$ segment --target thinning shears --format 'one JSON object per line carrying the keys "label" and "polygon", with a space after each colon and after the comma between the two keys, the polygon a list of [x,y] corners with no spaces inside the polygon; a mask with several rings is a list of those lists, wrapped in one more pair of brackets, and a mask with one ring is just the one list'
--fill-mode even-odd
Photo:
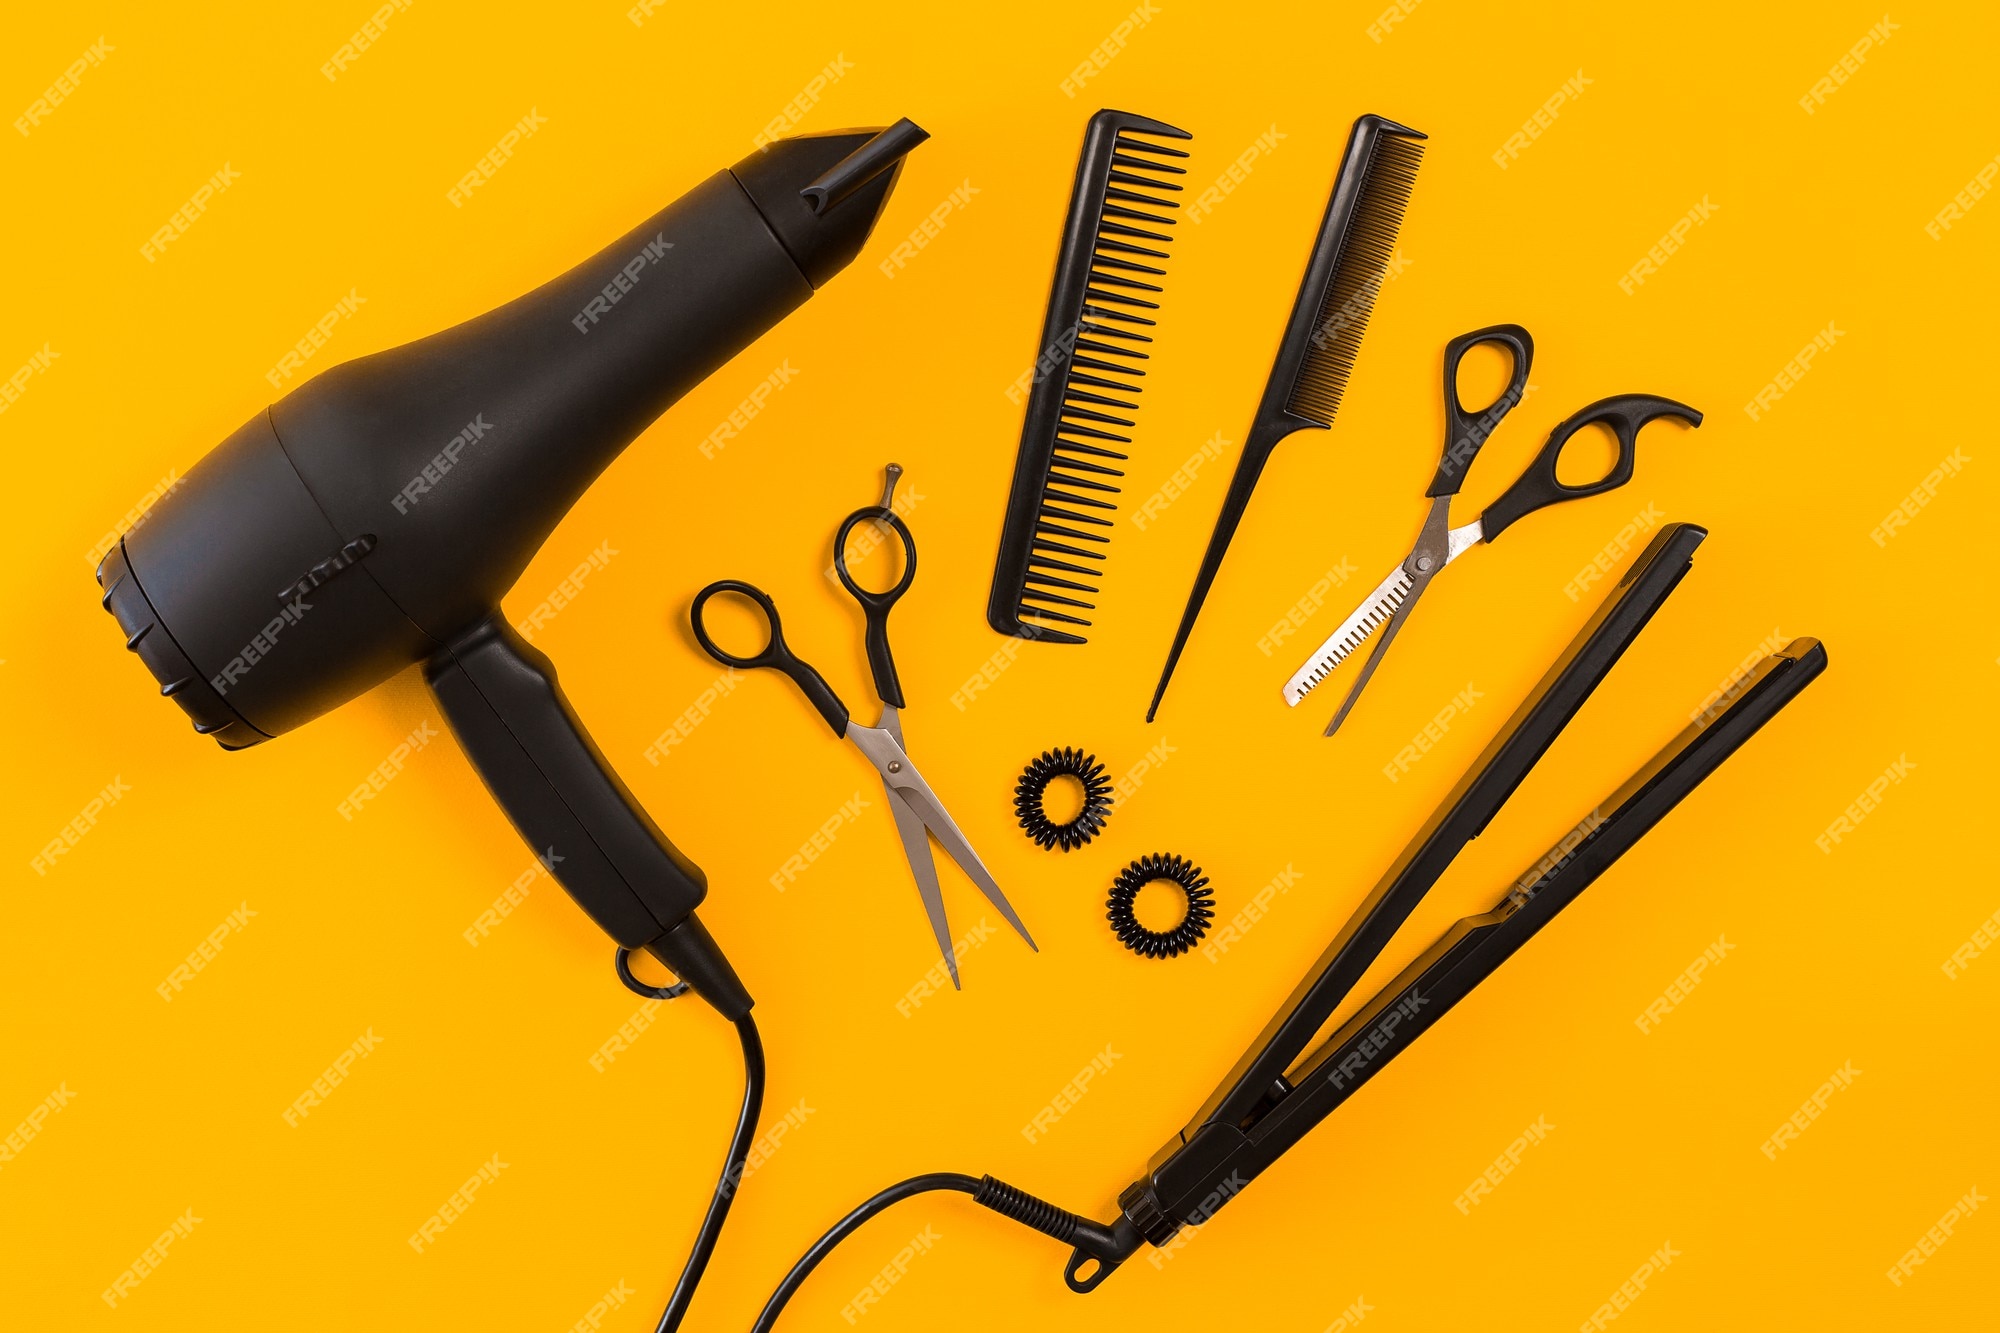
{"label": "thinning shears", "polygon": [[[850,740],[881,777],[909,866],[954,987],[960,986],[958,967],[929,838],[933,836],[1032,949],[1038,947],[994,879],[911,760],[905,746],[900,718],[905,702],[886,631],[889,612],[910,587],[916,573],[917,553],[910,531],[894,509],[894,491],[903,469],[890,463],[880,503],[855,510],[840,525],[833,543],[833,569],[842,585],[864,609],[864,641],[876,691],[884,707],[876,726],[854,724],[847,708],[817,670],[796,655],[786,644],[777,607],[768,594],[750,583],[734,579],[712,582],[695,595],[690,611],[692,629],[703,650],[719,663],[742,670],[769,668],[783,673],[798,686],[839,738]],[[849,535],[863,522],[875,522],[894,534],[902,546],[904,572],[895,585],[880,593],[862,587],[849,572],[846,551]],[[704,610],[711,598],[726,593],[741,595],[761,609],[769,633],[764,649],[752,656],[735,656],[719,646],[706,630]]]}
{"label": "thinning shears", "polygon": [[[1700,411],[1670,399],[1644,394],[1616,395],[1590,404],[1561,422],[1518,479],[1473,521],[1453,529],[1449,507],[1481,445],[1525,394],[1533,353],[1533,337],[1520,325],[1498,324],[1460,335],[1447,345],[1443,376],[1446,431],[1442,460],[1426,495],[1433,501],[1413,550],[1285,684],[1284,699],[1294,707],[1378,629],[1382,634],[1324,735],[1332,736],[1348,715],[1417,602],[1438,572],[1473,546],[1490,542],[1523,516],[1556,503],[1598,495],[1624,485],[1634,474],[1637,436],[1643,425],[1670,416],[1697,428],[1704,418]],[[1458,387],[1459,364],[1474,346],[1494,345],[1508,351],[1512,365],[1508,386],[1489,406],[1476,412],[1463,406]],[[1610,471],[1593,483],[1574,487],[1558,480],[1557,463],[1565,445],[1580,431],[1595,424],[1610,428],[1619,450]]]}

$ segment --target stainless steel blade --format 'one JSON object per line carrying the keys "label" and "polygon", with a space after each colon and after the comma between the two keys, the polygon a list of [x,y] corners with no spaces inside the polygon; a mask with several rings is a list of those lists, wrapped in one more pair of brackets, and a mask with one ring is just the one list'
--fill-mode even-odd
{"label": "stainless steel blade", "polygon": [[1032,949],[1038,951],[1038,946],[996,882],[925,783],[899,788],[898,793],[922,818],[932,834],[994,906]]}
{"label": "stainless steel blade", "polygon": [[914,765],[904,748],[889,731],[881,727],[866,727],[849,724],[848,736],[876,767],[893,796],[900,797],[919,816],[930,833],[1026,942],[1038,951],[1037,945],[998,885]]}
{"label": "stainless steel blade", "polygon": [[1329,737],[1335,733],[1352,709],[1415,605],[1436,574],[1450,562],[1449,509],[1452,496],[1442,495],[1434,498],[1417,543],[1401,570],[1409,585],[1385,624],[1373,650],[1343,702],[1323,734]]}
{"label": "stainless steel blade", "polygon": [[1288,705],[1296,706],[1366,640],[1375,629],[1388,620],[1408,595],[1411,585],[1410,576],[1400,564],[1323,643],[1284,686],[1284,697]]}
{"label": "stainless steel blade", "polygon": [[[935,938],[955,989],[962,986],[935,863],[923,819],[900,796],[888,776],[883,774],[885,792],[910,869]],[[886,704],[878,728],[891,736],[900,750],[904,742],[898,709]]]}
{"label": "stainless steel blade", "polygon": [[1322,734],[1328,737],[1333,736],[1356,703],[1364,688],[1384,657],[1390,644],[1407,619],[1409,611],[1430,581],[1430,574],[1425,574],[1413,583],[1410,591],[1390,619],[1345,699]]}

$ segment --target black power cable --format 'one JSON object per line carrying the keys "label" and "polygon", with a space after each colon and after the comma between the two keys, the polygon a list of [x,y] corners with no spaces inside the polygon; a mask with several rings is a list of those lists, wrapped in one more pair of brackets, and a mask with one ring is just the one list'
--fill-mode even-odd
{"label": "black power cable", "polygon": [[674,1333],[683,1322],[699,1282],[711,1258],[744,1171],[761,1112],[766,1072],[764,1050],[753,1018],[747,1012],[736,1021],[745,1063],[745,1087],[741,1110],[723,1170],[686,1265],[656,1328],[656,1333]]}
{"label": "black power cable", "polygon": [[957,1191],[969,1194],[976,1203],[1076,1249],[1065,1277],[1073,1291],[1087,1292],[1140,1247],[1141,1236],[1124,1218],[1108,1228],[987,1175],[977,1178],[959,1173],[941,1172],[912,1177],[878,1193],[843,1218],[814,1243],[779,1284],[753,1327],[753,1333],[770,1333],[789,1300],[835,1246],[889,1206],[928,1191]]}
{"label": "black power cable", "polygon": [[925,1192],[951,1190],[976,1194],[982,1183],[979,1179],[959,1173],[939,1172],[910,1178],[878,1193],[851,1212],[820,1238],[791,1269],[770,1298],[753,1327],[753,1333],[770,1333],[783,1309],[805,1280],[835,1246],[872,1218],[897,1202]]}
{"label": "black power cable", "polygon": [[[753,1333],[769,1333],[788,1301],[833,1248],[870,1219],[901,1200],[929,1191],[954,1190],[970,1194],[975,1202],[1076,1249],[1066,1278],[1073,1290],[1087,1291],[1138,1248],[1142,1237],[1122,1218],[1108,1228],[988,1176],[977,1178],[957,1173],[932,1173],[908,1179],[872,1197],[822,1236],[788,1273],[759,1316]],[[745,1080],[743,1102],[721,1174],[687,1262],[656,1328],[656,1333],[676,1333],[684,1321],[700,1281],[710,1261],[745,1170],[761,1112],[766,1078],[765,1056],[755,1022],[747,1011],[735,1020],[744,1056]],[[650,987],[631,974],[623,949],[619,953],[620,980],[639,993],[669,1000],[686,990],[686,986]],[[1080,1280],[1079,1265],[1093,1266],[1095,1271]]]}

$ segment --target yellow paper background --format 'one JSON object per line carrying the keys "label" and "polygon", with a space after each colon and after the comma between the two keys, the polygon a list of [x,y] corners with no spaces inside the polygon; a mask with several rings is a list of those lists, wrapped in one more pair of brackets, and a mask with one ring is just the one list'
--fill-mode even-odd
{"label": "yellow paper background", "polygon": [[[937,1239],[854,1323],[870,1329],[1326,1328],[1362,1300],[1367,1328],[1578,1327],[1663,1244],[1678,1253],[1619,1318],[1620,1328],[1944,1328],[1990,1324],[2000,1216],[1983,1206],[1898,1287],[1884,1275],[1966,1191],[2000,1185],[1993,1128],[2000,957],[1942,966],[2000,907],[1987,847],[1996,674],[1987,398],[2000,204],[1987,199],[1934,239],[1924,227],[2000,151],[1987,6],[1913,6],[1812,115],[1798,102],[1884,15],[1866,6],[1417,6],[1386,30],[1367,6],[1157,5],[1075,97],[1060,86],[1132,12],[1122,3],[1025,7],[815,6],[492,6],[413,0],[336,81],[321,74],[369,5],[41,6],[12,15],[0,66],[0,113],[26,107],[100,36],[112,49],[28,136],[0,128],[7,280],[0,373],[54,350],[0,419],[8,476],[0,709],[8,741],[0,1134],[60,1087],[74,1099],[0,1167],[0,1324],[16,1328],[569,1329],[622,1282],[633,1296],[603,1327],[651,1329],[707,1200],[740,1090],[733,1033],[696,1002],[673,1004],[602,1073],[589,1059],[643,1005],[612,980],[609,944],[546,878],[475,950],[460,936],[531,862],[463,757],[442,735],[352,822],[335,805],[436,709],[413,671],[290,736],[232,756],[193,736],[98,609],[85,552],[137,500],[265,405],[264,370],[342,295],[365,297],[313,366],[392,346],[478,313],[557,273],[729,162],[831,61],[851,61],[799,129],[917,120],[930,131],[863,259],[653,426],[570,513],[506,603],[522,616],[601,542],[618,553],[538,638],[607,756],[712,883],[702,915],[754,991],[773,1070],[766,1120],[810,1109],[744,1190],[688,1326],[743,1329],[801,1248],[875,1188],[923,1170],[983,1171],[1104,1218],[1590,611],[1564,585],[1646,508],[1711,529],[1690,577],[1489,831],[1468,850],[1375,969],[1385,979],[1455,917],[1488,908],[1514,876],[1655,749],[1773,632],[1824,639],[1831,670],[1532,944],[1165,1264],[1139,1257],[1088,1299],[1063,1290],[1059,1247],[950,1195],[904,1204],[846,1244],[806,1286],[781,1328],[849,1327],[841,1311],[928,1225]],[[1384,291],[1336,427],[1280,447],[1156,725],[1139,720],[1235,454],[1233,448],[1143,532],[1121,519],[1097,629],[1084,649],[1029,645],[965,708],[952,697],[1004,648],[980,616],[1020,420],[1003,391],[1031,358],[1083,120],[1109,104],[1190,128],[1200,185],[1273,129],[1283,135],[1176,249],[1128,494],[1147,496],[1215,435],[1240,444],[1352,118],[1378,111],[1434,136],[1400,240],[1410,266]],[[660,765],[642,755],[718,674],[683,628],[688,596],[712,577],[749,577],[779,598],[792,640],[869,717],[858,612],[820,573],[832,529],[894,458],[908,469],[922,572],[894,621],[912,751],[1038,935],[1039,957],[1003,932],[964,959],[966,990],[897,1012],[935,956],[874,777],[775,676],[747,679]],[[1287,711],[1277,686],[1415,534],[1438,440],[1437,357],[1448,336],[1504,319],[1536,334],[1535,389],[1473,470],[1466,512],[1499,492],[1563,414],[1605,393],[1658,391],[1706,409],[1702,429],[1655,428],[1626,490],[1536,515],[1436,585],[1339,739],[1318,739],[1336,690]],[[1155,849],[1194,857],[1230,917],[1287,866],[1301,877],[1227,955],[1155,964],[1124,953],[1100,918],[1117,867]],[[1035,850],[1012,826],[1012,776],[1043,746],[1083,745],[1120,773],[1171,745],[1095,846],[1066,857]],[[446,191],[531,109],[548,123],[461,209]],[[493,1154],[508,1168],[424,1254],[404,1240]],[[798,376],[719,458],[697,444],[783,362]],[[187,1209],[203,1220],[115,1311],[98,1295]],[[140,246],[225,163],[242,175],[155,263]],[[783,895],[768,877],[855,793],[870,805]],[[1256,641],[1342,559],[1356,575],[1275,655]],[[1555,1128],[1469,1216],[1452,1201],[1538,1117]],[[1846,1063],[1863,1072],[1775,1162],[1758,1146]],[[1650,1035],[1633,1021],[1718,936],[1735,947]],[[282,1111],[363,1033],[381,1045],[297,1128]],[[131,789],[46,875],[29,860],[114,779]],[[256,913],[169,1004],[153,988],[241,904]],[[1841,336],[1760,421],[1743,408],[1829,322]],[[1869,535],[1954,449],[1970,460],[1891,541]],[[1468,685],[1481,696],[1397,782],[1382,767]],[[1617,279],[1703,200],[1715,213],[1634,293]],[[1037,1143],[1021,1129],[1107,1046],[1117,1060]],[[1910,772],[1830,854],[1814,841],[1899,758]],[[964,184],[978,191],[892,279],[876,264]],[[1589,82],[1503,171],[1491,155],[1579,71]],[[946,902],[963,930],[985,905],[948,866]]]}

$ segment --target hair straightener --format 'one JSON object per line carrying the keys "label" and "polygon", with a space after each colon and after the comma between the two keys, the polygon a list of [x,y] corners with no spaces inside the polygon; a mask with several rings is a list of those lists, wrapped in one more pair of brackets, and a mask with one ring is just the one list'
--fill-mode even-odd
{"label": "hair straightener", "polygon": [[[1688,571],[1705,529],[1683,522],[1664,527],[1379,882],[1229,1075],[1119,1199],[1122,1223],[1156,1246],[1165,1243],[1185,1224],[1202,1224],[1523,946],[1826,668],[1826,653],[1817,639],[1799,638],[1761,661],[1737,685],[1726,707],[1704,711],[1613,793],[1600,802],[1487,913],[1461,920],[1314,1049],[1305,1048],[1465,845],[1482,832]],[[1087,1292],[1118,1262],[1079,1246],[1067,1273],[1072,1288]],[[1093,1258],[1100,1264],[1088,1279],[1079,1272]]]}
{"label": "hair straightener", "polygon": [[785,1279],[755,1327],[765,1333],[793,1292],[835,1243],[894,1202],[928,1190],[957,1190],[1073,1248],[1064,1279],[1074,1292],[1089,1293],[1143,1245],[1166,1246],[1184,1226],[1204,1224],[1534,936],[1826,668],[1826,652],[1816,639],[1798,638],[1760,663],[1581,821],[1509,889],[1493,910],[1461,920],[1315,1048],[1306,1047],[1468,841],[1482,832],[1689,570],[1705,529],[1680,522],[1663,528],[1388,871],[1256,1040],[1184,1128],[1154,1156],[1146,1172],[1119,1195],[1119,1216],[1106,1225],[1042,1202],[991,1179],[941,1173],[903,1182],[864,1204],[820,1240]]}

